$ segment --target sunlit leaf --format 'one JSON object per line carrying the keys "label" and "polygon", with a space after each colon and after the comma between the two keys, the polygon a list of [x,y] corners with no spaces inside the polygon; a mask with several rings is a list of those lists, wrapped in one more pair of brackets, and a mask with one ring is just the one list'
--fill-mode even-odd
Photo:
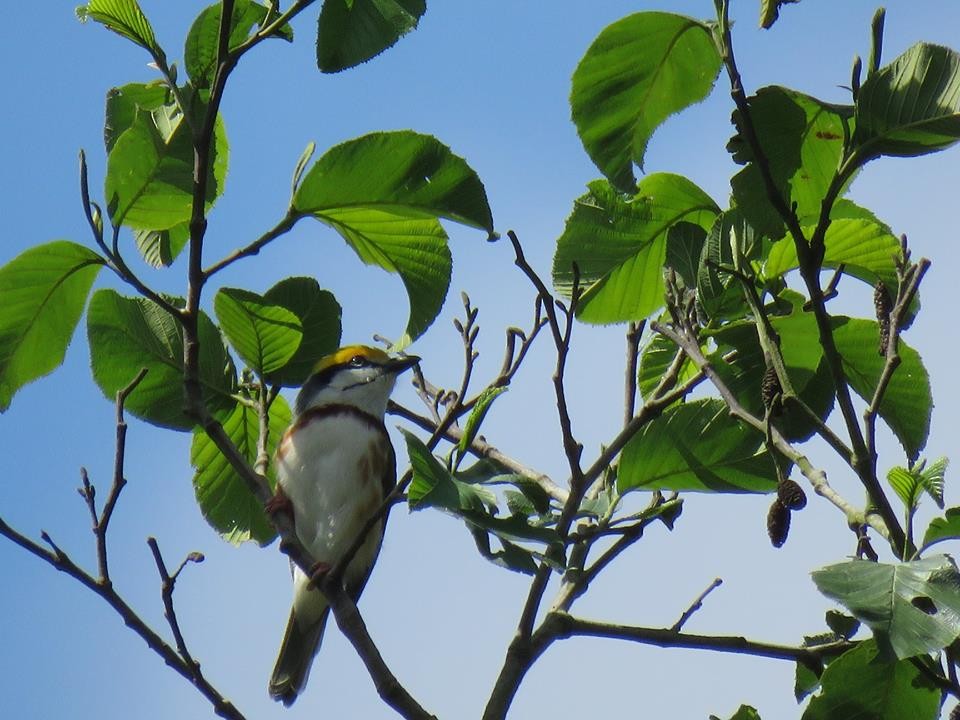
{"label": "sunlit leaf", "polygon": [[368,61],[396,43],[401,37],[417,27],[419,20],[426,11],[426,0],[325,0],[320,13],[317,46],[318,67],[322,72],[335,73]]}
{"label": "sunlit leaf", "polygon": [[[192,430],[195,422],[184,414],[183,363],[183,338],[181,325],[160,306],[145,298],[126,298],[107,288],[93,293],[87,313],[87,330],[94,379],[107,398],[113,400],[117,391],[127,386],[143,367],[149,372],[127,399],[125,408],[136,416],[155,425],[182,430]],[[205,314],[201,314],[198,328],[200,345],[199,380],[207,406],[213,412],[229,409],[235,406],[236,372],[217,329]]]}
{"label": "sunlit leaf", "polygon": [[569,296],[574,280],[573,265],[577,265],[582,294],[578,307],[578,318],[586,322],[602,324],[644,319],[663,305],[663,267],[667,252],[666,245],[670,238],[682,242],[683,237],[667,234],[670,228],[679,223],[691,223],[707,230],[720,210],[708,195],[687,178],[667,173],[653,173],[642,180],[634,197],[627,197],[602,180],[590,183],[588,193],[577,200],[557,245],[553,268],[553,282],[558,291]]}
{"label": "sunlit leaf", "polygon": [[745,492],[766,493],[775,490],[777,479],[773,462],[762,446],[763,435],[731,418],[725,403],[716,399],[703,399],[669,407],[663,414],[646,425],[632,438],[623,451],[617,472],[617,488],[622,493],[636,489],[739,493]]}
{"label": "sunlit leaf", "polygon": [[231,345],[248,366],[261,375],[269,375],[284,367],[297,351],[302,337],[302,328],[299,318],[292,312],[284,307],[270,302],[256,293],[234,288],[221,288],[214,299],[214,309],[221,328]]}
{"label": "sunlit leaf", "polygon": [[[229,542],[236,544],[251,540],[265,546],[277,535],[265,514],[262,505],[236,473],[226,458],[201,428],[194,430],[190,456],[195,471],[193,482],[197,502],[207,522]],[[259,418],[257,410],[238,402],[222,419],[223,428],[246,460],[253,466],[258,456]],[[283,397],[278,395],[270,407],[267,452],[272,459],[284,431],[291,419],[291,411]],[[275,481],[273,463],[267,473],[272,487]]]}
{"label": "sunlit leaf", "polygon": [[710,92],[721,66],[721,60],[709,24],[684,16],[660,12],[641,12],[626,17],[606,27],[592,43],[573,74],[571,96],[572,117],[587,153],[606,178],[623,193],[635,192],[634,162],[642,168],[647,145],[656,128],[673,114],[704,99]]}
{"label": "sunlit leaf", "polygon": [[87,300],[92,285],[104,263],[103,257],[82,246],[68,241],[54,241],[31,248],[0,268],[0,364],[0,413],[8,408],[15,393],[25,385],[52,371],[61,364]]}
{"label": "sunlit leaf", "polygon": [[960,140],[960,54],[946,47],[918,42],[889,65],[872,74],[861,86],[856,103],[856,130],[853,136],[853,144],[862,163],[881,155],[913,157],[945,149]]}
{"label": "sunlit leaf", "polygon": [[90,0],[87,4],[77,8],[77,15],[83,21],[90,19],[101,24],[108,29],[128,39],[155,54],[161,53],[151,26],[136,0]]}

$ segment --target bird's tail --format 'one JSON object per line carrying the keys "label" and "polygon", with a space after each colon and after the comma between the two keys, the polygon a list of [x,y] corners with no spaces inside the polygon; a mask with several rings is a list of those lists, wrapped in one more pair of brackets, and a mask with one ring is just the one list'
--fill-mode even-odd
{"label": "bird's tail", "polygon": [[314,623],[302,625],[298,622],[295,610],[291,612],[275,666],[269,684],[269,693],[272,698],[281,702],[286,706],[290,706],[305,686],[313,660],[319,648],[330,608],[326,608]]}

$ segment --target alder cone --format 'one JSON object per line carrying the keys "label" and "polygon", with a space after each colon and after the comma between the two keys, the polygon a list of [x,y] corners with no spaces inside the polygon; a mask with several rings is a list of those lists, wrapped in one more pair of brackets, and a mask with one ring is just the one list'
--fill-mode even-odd
{"label": "alder cone", "polygon": [[782,392],[782,388],[775,370],[771,365],[766,369],[761,382],[761,390],[762,400],[765,408],[771,411],[773,415],[779,415],[781,409],[777,398]]}
{"label": "alder cone", "polygon": [[784,479],[778,486],[777,493],[779,501],[790,510],[801,510],[807,505],[807,498],[805,493],[801,486],[796,482],[790,479]]}
{"label": "alder cone", "polygon": [[767,518],[767,527],[768,535],[773,546],[777,548],[782,547],[786,540],[789,532],[790,524],[790,509],[778,498],[772,502]]}
{"label": "alder cone", "polygon": [[878,353],[883,356],[887,353],[890,337],[890,314],[893,308],[892,299],[886,286],[882,280],[876,283],[874,293],[874,302],[876,315],[879,326],[879,338]]}

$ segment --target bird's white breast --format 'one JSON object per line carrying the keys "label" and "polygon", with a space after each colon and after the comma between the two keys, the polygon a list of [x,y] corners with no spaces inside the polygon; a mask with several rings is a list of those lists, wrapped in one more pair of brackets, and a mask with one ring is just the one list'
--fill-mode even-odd
{"label": "bird's white breast", "polygon": [[[317,561],[333,565],[352,543],[363,526],[383,502],[382,476],[391,460],[388,439],[382,430],[371,426],[369,419],[349,413],[338,413],[309,419],[295,427],[284,437],[278,455],[277,480],[293,506],[296,532],[300,540]],[[360,584],[377,556],[382,534],[382,523],[369,533],[365,542],[350,564],[344,578],[347,588]],[[305,578],[295,571],[296,581],[295,597],[301,602],[306,601]]]}

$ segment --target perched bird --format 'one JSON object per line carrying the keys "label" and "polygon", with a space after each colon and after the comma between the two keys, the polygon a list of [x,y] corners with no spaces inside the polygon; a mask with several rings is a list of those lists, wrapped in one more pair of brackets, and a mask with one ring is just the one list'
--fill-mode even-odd
{"label": "perched bird", "polygon": [[[420,360],[413,356],[392,358],[380,349],[357,345],[344,347],[320,360],[296,399],[293,421],[281,440],[277,453],[277,493],[267,506],[268,513],[287,512],[292,516],[297,537],[317,562],[316,572],[323,572],[338,561],[396,483],[395,454],[384,424],[386,405],[398,375]],[[312,662],[320,646],[329,611],[326,599],[299,567],[293,566],[293,604],[269,687],[270,696],[289,707],[304,688]],[[344,586],[356,601],[364,587],[380,549],[385,519],[370,531],[343,575]]]}

